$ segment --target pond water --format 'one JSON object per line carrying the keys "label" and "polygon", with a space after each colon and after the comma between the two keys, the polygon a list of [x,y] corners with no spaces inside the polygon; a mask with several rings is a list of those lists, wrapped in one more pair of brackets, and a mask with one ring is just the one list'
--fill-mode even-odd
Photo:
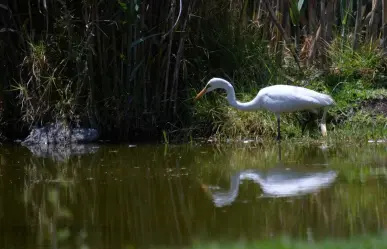
{"label": "pond water", "polygon": [[285,235],[300,239],[317,240],[327,237],[346,237],[383,231],[387,226],[387,144],[352,145],[338,144],[322,147],[318,145],[283,144],[279,147],[247,144],[233,145],[101,145],[88,147],[88,153],[67,157],[68,153],[61,156],[38,152],[16,145],[5,145],[0,148],[0,248],[142,248],[189,245],[196,241],[232,241],[240,239],[264,239]]}

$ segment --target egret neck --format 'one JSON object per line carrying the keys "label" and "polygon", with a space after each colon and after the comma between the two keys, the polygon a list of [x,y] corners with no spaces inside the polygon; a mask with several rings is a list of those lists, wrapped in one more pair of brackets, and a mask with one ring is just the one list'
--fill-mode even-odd
{"label": "egret neck", "polygon": [[225,84],[224,89],[226,90],[227,94],[227,100],[231,106],[232,106],[238,109],[246,111],[253,111],[259,109],[261,108],[259,107],[258,109],[256,105],[253,105],[253,103],[256,103],[258,99],[257,100],[258,96],[252,100],[248,102],[241,102],[237,100],[233,86],[230,83],[226,82],[229,84]]}

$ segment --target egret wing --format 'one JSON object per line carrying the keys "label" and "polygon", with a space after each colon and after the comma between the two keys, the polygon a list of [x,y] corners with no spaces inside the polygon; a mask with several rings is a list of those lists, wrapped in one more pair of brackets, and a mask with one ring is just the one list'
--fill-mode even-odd
{"label": "egret wing", "polygon": [[277,113],[298,111],[303,110],[313,109],[329,105],[333,103],[333,99],[328,95],[319,93],[312,90],[300,87],[285,85],[277,85],[270,87],[266,88],[260,93],[262,101],[262,106],[267,109],[273,112]]}

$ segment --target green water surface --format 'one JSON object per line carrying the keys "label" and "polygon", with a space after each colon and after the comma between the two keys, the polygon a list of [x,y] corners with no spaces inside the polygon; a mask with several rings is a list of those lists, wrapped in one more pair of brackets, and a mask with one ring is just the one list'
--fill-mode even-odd
{"label": "green water surface", "polygon": [[0,149],[0,248],[138,248],[188,246],[198,241],[227,241],[268,239],[283,235],[302,240],[319,240],[325,238],[346,238],[385,231],[387,222],[387,144],[368,144],[360,145],[338,144],[323,147],[319,145],[286,144],[269,146],[242,144],[236,145],[103,145],[95,146],[95,153],[74,156],[61,160],[33,155],[27,148],[17,145],[3,145]]}

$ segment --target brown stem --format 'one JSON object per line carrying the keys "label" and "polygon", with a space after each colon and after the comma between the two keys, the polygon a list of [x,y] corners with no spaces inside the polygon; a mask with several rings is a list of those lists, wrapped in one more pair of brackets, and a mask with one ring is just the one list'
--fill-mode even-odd
{"label": "brown stem", "polygon": [[316,34],[312,41],[311,47],[308,56],[307,65],[309,66],[311,65],[313,60],[315,56],[316,48],[317,41],[320,39],[321,31],[321,25],[320,25],[316,32]]}
{"label": "brown stem", "polygon": [[317,43],[320,40],[322,41],[319,48],[320,53],[321,63],[322,66],[326,65],[325,62],[325,57],[324,44],[323,42],[326,41],[326,26],[327,22],[326,17],[327,19],[326,12],[326,1],[328,0],[321,0],[320,5],[320,29],[321,27],[320,33],[320,39],[317,39],[316,40]]}
{"label": "brown stem", "polygon": [[353,38],[352,49],[356,49],[357,48],[359,35],[359,31],[361,24],[362,12],[361,14],[362,6],[362,0],[357,0],[357,12],[355,26],[354,34]]}
{"label": "brown stem", "polygon": [[384,49],[387,49],[387,16],[387,0],[383,0],[382,3],[382,33],[383,37],[382,41],[383,41],[382,45]]}
{"label": "brown stem", "polygon": [[[172,45],[173,37],[173,33],[171,33],[168,46],[167,58],[167,65],[165,73],[166,74],[165,79],[164,91],[163,108],[164,113],[167,109],[167,103],[168,92],[169,80],[169,74],[170,66]],[[174,10],[174,3],[175,1],[173,0],[171,4],[172,6],[171,11],[173,14]],[[173,18],[171,20],[173,23]]]}
{"label": "brown stem", "polygon": [[287,45],[288,45],[294,59],[297,65],[301,72],[302,69],[300,65],[300,63],[296,53],[294,50],[294,46],[292,44],[290,39],[287,35],[284,29],[278,21],[276,17],[275,18],[275,14],[270,6],[270,4],[268,0],[264,0],[264,2],[266,6],[270,16],[272,20],[279,30],[284,38]]}
{"label": "brown stem", "polygon": [[380,21],[376,19],[379,19],[375,17],[376,15],[376,9],[380,2],[379,0],[372,0],[372,9],[369,14],[370,16],[369,23],[367,29],[367,35],[368,39],[374,40],[377,35],[377,31],[378,21]]}

